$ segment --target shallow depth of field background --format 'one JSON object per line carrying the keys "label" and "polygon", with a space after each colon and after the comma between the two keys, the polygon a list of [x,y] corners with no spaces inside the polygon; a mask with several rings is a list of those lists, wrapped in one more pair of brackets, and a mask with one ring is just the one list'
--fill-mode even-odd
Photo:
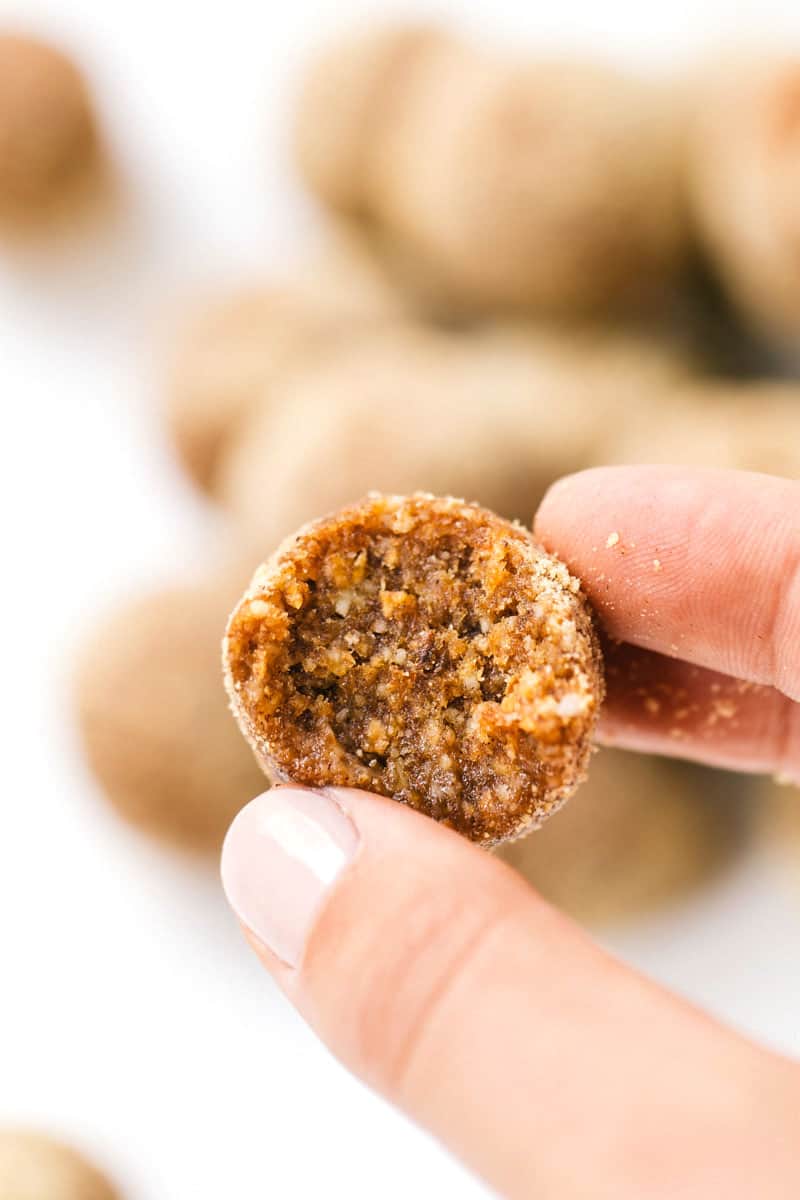
{"label": "shallow depth of field background", "polygon": [[[158,416],[158,336],[167,317],[197,285],[234,283],[287,265],[315,218],[287,163],[286,130],[295,74],[309,51],[339,26],[366,15],[428,13],[507,40],[580,46],[621,59],[669,65],[699,48],[733,36],[787,33],[800,47],[800,10],[794,2],[649,6],[621,2],[537,5],[518,0],[389,6],[348,3],[214,4],[29,0],[0,4],[0,25],[18,24],[72,47],[94,85],[99,111],[126,177],[129,208],[122,231],[90,236],[79,254],[23,262],[0,253],[0,486],[2,498],[3,803],[0,856],[0,1122],[42,1124],[84,1147],[119,1180],[125,1196],[142,1200],[272,1197],[481,1196],[487,1193],[426,1138],[345,1074],[302,1025],[250,955],[223,900],[215,871],[159,848],[122,824],[103,804],[81,761],[69,720],[66,683],[70,652],[84,620],[130,589],[170,577],[221,540],[222,529],[173,464]],[[800,872],[767,847],[750,855],[695,901],[605,937],[612,950],[736,1026],[781,1050],[800,1054]]]}

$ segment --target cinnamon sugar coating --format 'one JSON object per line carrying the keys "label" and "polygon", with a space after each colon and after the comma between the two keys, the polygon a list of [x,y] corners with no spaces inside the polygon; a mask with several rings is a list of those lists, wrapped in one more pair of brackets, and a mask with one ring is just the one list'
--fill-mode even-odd
{"label": "cinnamon sugar coating", "polygon": [[589,609],[577,582],[560,562],[543,552],[528,531],[470,503],[418,493],[408,497],[370,494],[365,500],[304,528],[257,571],[250,587],[230,618],[223,647],[226,682],[235,715],[267,774],[310,786],[350,786],[391,796],[487,845],[533,829],[562,804],[584,776],[604,686],[600,652]]}

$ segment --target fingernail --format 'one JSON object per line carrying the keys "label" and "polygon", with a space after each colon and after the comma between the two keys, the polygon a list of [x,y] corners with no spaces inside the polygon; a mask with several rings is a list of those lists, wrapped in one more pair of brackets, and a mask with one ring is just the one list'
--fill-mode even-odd
{"label": "fingernail", "polygon": [[221,873],[224,892],[237,917],[268,949],[289,966],[296,967],[301,961],[311,930],[330,890],[357,851],[360,836],[352,822],[335,800],[325,793],[292,787],[276,787],[252,800],[236,817],[228,831],[222,851]]}

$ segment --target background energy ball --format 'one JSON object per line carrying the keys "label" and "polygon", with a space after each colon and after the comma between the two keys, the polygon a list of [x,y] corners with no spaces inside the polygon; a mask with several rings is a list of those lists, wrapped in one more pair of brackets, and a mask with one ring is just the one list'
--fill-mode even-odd
{"label": "background energy ball", "polygon": [[0,1128],[0,1200],[120,1200],[117,1192],[100,1172],[79,1153],[63,1143],[39,1132]]}
{"label": "background energy ball", "polygon": [[81,73],[65,54],[41,41],[11,34],[0,34],[0,221],[20,224],[42,217],[86,174],[98,151],[97,134],[88,91]]}

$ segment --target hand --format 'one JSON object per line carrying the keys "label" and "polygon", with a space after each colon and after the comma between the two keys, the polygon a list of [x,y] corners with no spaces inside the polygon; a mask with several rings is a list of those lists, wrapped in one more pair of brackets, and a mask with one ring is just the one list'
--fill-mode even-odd
{"label": "hand", "polygon": [[[428,1128],[504,1196],[542,1200],[754,1200],[800,1196],[800,1068],[749,1043],[610,958],[503,864],[436,823],[387,799],[352,791],[320,793],[285,786],[257,798],[235,818],[223,852],[222,875],[229,899],[262,962],[324,1041],[350,1068]],[[609,699],[602,734],[607,740],[731,765],[800,774],[800,485],[761,476],[651,468],[591,471],[562,481],[546,497],[536,521],[537,536],[581,577],[610,638]]]}
{"label": "hand", "polygon": [[601,732],[603,742],[681,756],[735,769],[769,772],[800,780],[800,483],[741,472],[652,467],[599,468],[566,478],[551,488],[537,516],[535,531],[546,547],[558,553],[583,583],[609,641],[606,649],[608,696]]}

